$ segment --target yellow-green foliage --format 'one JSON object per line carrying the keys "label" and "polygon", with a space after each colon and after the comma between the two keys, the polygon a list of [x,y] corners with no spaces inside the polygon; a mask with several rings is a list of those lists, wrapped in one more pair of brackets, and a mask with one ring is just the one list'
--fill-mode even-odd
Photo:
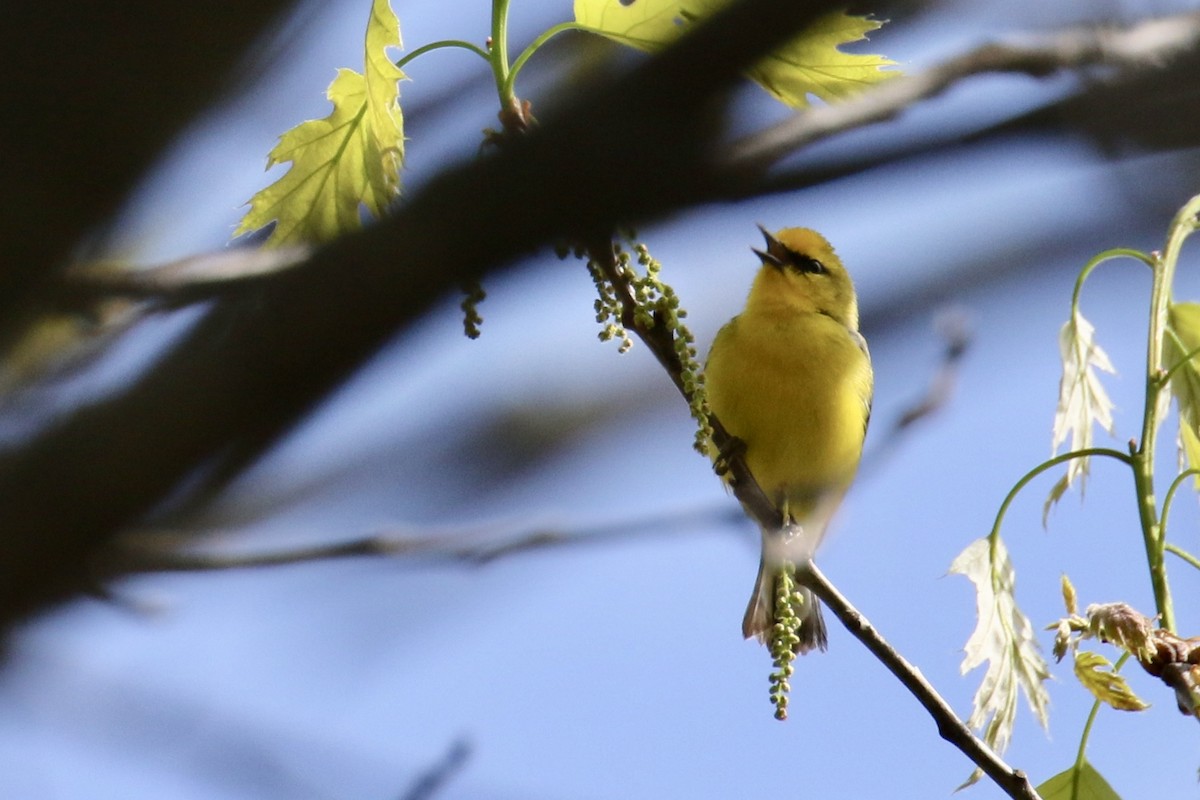
{"label": "yellow-green foliage", "polygon": [[[881,27],[884,22],[834,11],[821,17],[804,32],[751,69],[747,75],[783,103],[796,108],[807,107],[810,93],[827,101],[842,100],[868,86],[899,75],[899,71],[883,69],[895,65],[894,61],[879,55],[848,54],[838,49],[841,45],[865,39],[866,34]],[[728,4],[730,0],[642,0],[626,5],[617,0],[575,0],[575,21],[584,28],[629,46],[648,51],[658,50],[684,34],[693,23],[707,18]]]}
{"label": "yellow-green foliage", "polygon": [[254,195],[235,235],[255,230],[276,220],[268,245],[325,241],[359,227],[362,206],[378,218],[400,192],[399,176],[404,154],[403,120],[398,100],[398,81],[406,76],[387,56],[387,48],[401,46],[399,22],[386,0],[374,0],[365,39],[365,73],[341,68],[326,91],[334,109],[326,118],[306,121],[283,134],[268,156],[268,167],[291,161],[291,167],[280,179]]}

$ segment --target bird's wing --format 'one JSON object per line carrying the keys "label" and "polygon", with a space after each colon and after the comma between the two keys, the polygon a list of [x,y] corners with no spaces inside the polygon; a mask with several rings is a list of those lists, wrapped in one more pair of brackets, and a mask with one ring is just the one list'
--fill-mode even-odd
{"label": "bird's wing", "polygon": [[[864,336],[858,330],[847,329],[849,336],[862,352],[869,364],[871,359],[867,342]],[[868,427],[871,415],[873,398],[873,380],[872,385],[869,389],[866,396],[862,398],[865,406],[866,412],[864,419],[864,435]]]}

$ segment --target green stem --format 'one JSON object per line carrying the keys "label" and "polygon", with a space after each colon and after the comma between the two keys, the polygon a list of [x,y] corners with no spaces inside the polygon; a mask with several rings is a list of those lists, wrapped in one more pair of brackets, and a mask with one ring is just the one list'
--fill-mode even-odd
{"label": "green stem", "polygon": [[1159,394],[1166,389],[1165,374],[1162,363],[1168,311],[1175,270],[1180,250],[1185,240],[1196,228],[1196,217],[1200,209],[1200,194],[1186,203],[1173,220],[1167,244],[1162,257],[1156,258],[1151,296],[1150,325],[1147,349],[1146,380],[1146,394],[1141,441],[1137,450],[1132,453],[1132,465],[1139,504],[1139,514],[1153,591],[1161,627],[1172,632],[1175,628],[1173,607],[1164,558],[1164,531],[1157,507],[1154,492],[1154,460],[1157,434],[1160,422],[1158,416]]}
{"label": "green stem", "polygon": [[[1073,773],[1070,800],[1082,800],[1079,796],[1079,780],[1082,774],[1082,770],[1085,759],[1086,748],[1094,722],[1101,706],[1101,701],[1095,700],[1086,721],[1082,734]],[[1123,653],[1113,667],[1113,672],[1117,674],[1129,657],[1130,653]]]}
{"label": "green stem", "polygon": [[1191,468],[1176,476],[1166,493],[1161,512],[1160,523],[1161,534],[1160,539],[1160,543],[1165,543],[1168,516],[1178,489],[1179,489],[1186,479],[1190,477],[1200,475],[1200,468]]}
{"label": "green stem", "polygon": [[1131,457],[1123,452],[1109,448],[1088,448],[1069,452],[1056,456],[1038,465],[1021,477],[1009,492],[1002,503],[997,513],[989,538],[993,548],[998,538],[999,531],[1008,508],[1015,499],[1017,495],[1026,485],[1043,472],[1067,461],[1077,458],[1096,456],[1104,456],[1113,458],[1126,464],[1131,464]]}
{"label": "green stem", "polygon": [[[1186,352],[1184,356],[1161,375],[1161,381],[1164,386],[1168,385],[1175,372],[1187,365],[1198,355],[1200,355],[1200,346]],[[1174,331],[1168,330],[1167,333],[1174,341],[1176,345],[1180,350],[1184,350],[1184,345],[1182,341]]]}
{"label": "green stem", "polygon": [[505,86],[501,90],[501,96],[515,95],[515,82],[518,74],[530,57],[550,39],[560,33],[571,30],[587,30],[584,26],[572,21],[558,24],[546,30],[533,41],[518,57],[511,67],[508,73]]}
{"label": "green stem", "polygon": [[1133,453],[1133,473],[1138,502],[1138,512],[1157,611],[1161,616],[1160,625],[1171,631],[1174,627],[1173,610],[1160,540],[1162,531],[1154,490],[1154,462],[1158,425],[1158,397],[1163,388],[1161,363],[1173,267],[1160,257],[1154,273],[1151,300],[1150,327],[1148,339],[1145,402],[1140,446]]}
{"label": "green stem", "polygon": [[395,63],[396,67],[402,69],[410,62],[419,56],[436,49],[451,48],[461,48],[474,53],[486,61],[490,61],[490,56],[486,51],[474,44],[463,40],[443,40],[424,45],[405,55]]}
{"label": "green stem", "polygon": [[1084,282],[1093,270],[1101,264],[1111,260],[1122,258],[1131,258],[1141,262],[1153,270],[1155,266],[1154,260],[1141,251],[1125,248],[1115,248],[1099,253],[1087,262],[1080,272],[1075,285],[1072,298],[1072,312],[1077,313],[1079,305],[1080,296]]}
{"label": "green stem", "polygon": [[490,60],[492,66],[501,107],[506,108],[515,100],[509,81],[510,67],[508,57],[507,26],[508,9],[510,0],[493,0],[492,8]]}
{"label": "green stem", "polygon": [[1166,542],[1163,546],[1164,550],[1173,554],[1180,558],[1190,565],[1197,569],[1200,569],[1200,558],[1173,544]]}

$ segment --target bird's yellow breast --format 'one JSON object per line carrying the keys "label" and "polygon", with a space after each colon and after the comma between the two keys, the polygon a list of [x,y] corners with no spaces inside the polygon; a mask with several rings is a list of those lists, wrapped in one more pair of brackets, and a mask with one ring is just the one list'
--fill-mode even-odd
{"label": "bird's yellow breast", "polygon": [[860,458],[870,406],[872,375],[868,357],[855,333],[823,313],[740,314],[722,328],[713,344],[705,371],[709,406],[730,433],[745,442],[745,459],[758,484],[778,505],[787,500],[792,516],[800,518],[810,506],[830,495],[840,496],[852,481]]}

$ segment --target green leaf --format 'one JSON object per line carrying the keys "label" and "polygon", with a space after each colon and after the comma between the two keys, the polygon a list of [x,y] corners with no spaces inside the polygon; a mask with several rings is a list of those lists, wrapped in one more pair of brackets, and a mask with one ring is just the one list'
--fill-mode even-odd
{"label": "green leaf", "polygon": [[[1076,309],[1061,330],[1059,340],[1063,368],[1052,436],[1052,452],[1057,452],[1060,446],[1070,436],[1070,450],[1091,448],[1093,440],[1093,424],[1098,425],[1114,436],[1113,404],[1099,379],[1098,371],[1114,374],[1115,370],[1109,358],[1096,342],[1094,328]],[[1084,457],[1071,460],[1068,465],[1065,486],[1055,484],[1044,512],[1056,501],[1077,478],[1082,492],[1089,470],[1089,459]]]}
{"label": "green leaf", "polygon": [[[1189,468],[1200,468],[1200,358],[1195,352],[1200,346],[1200,303],[1171,303],[1168,307],[1168,317],[1163,350],[1163,368],[1169,370],[1174,369],[1170,382],[1171,392],[1176,401],[1180,416],[1180,444]],[[1200,476],[1195,483],[1200,489]]]}
{"label": "green leaf", "polygon": [[[884,22],[834,11],[817,19],[808,29],[748,71],[747,75],[783,103],[796,108],[807,107],[810,93],[828,102],[847,98],[871,85],[900,75],[900,71],[884,69],[897,63],[882,56],[844,53],[839,49],[841,45],[865,39],[867,33],[879,29]],[[582,27],[626,45],[648,51],[655,51],[672,42],[688,30],[690,24],[709,17],[729,4],[730,0],[631,0],[575,0],[575,19]]]}
{"label": "green leaf", "polygon": [[961,670],[964,674],[988,661],[988,666],[981,684],[974,697],[972,713],[967,721],[968,726],[982,732],[982,739],[1000,754],[1005,750],[1011,736],[1015,719],[1018,691],[1023,692],[1031,710],[1044,728],[1048,723],[1048,694],[1043,685],[1050,675],[1048,666],[1041,654],[1032,625],[1017,605],[1014,592],[1015,572],[1002,541],[996,538],[994,548],[987,537],[973,542],[951,563],[950,572],[964,575],[975,585],[978,622],[966,645]]}
{"label": "green leaf", "polygon": [[1121,800],[1116,792],[1089,762],[1083,760],[1078,766],[1074,765],[1044,782],[1035,789],[1044,800]]}
{"label": "green leaf", "polygon": [[278,221],[267,243],[271,245],[325,241],[360,227],[362,206],[378,218],[400,193],[399,173],[403,162],[403,121],[398,99],[398,81],[406,76],[387,57],[387,48],[401,46],[399,22],[387,0],[374,0],[366,33],[364,74],[341,68],[326,92],[334,110],[325,118],[306,121],[283,134],[268,156],[268,167],[291,161],[291,167],[279,180],[255,194],[234,236],[266,226],[273,220]]}
{"label": "green leaf", "polygon": [[1146,709],[1149,705],[1136,696],[1122,676],[1113,671],[1113,665],[1109,660],[1100,654],[1088,651],[1077,651],[1075,655],[1074,672],[1081,684],[1099,700],[1117,710],[1138,711]]}
{"label": "green leaf", "polygon": [[650,52],[656,51],[678,38],[684,32],[684,22],[681,12],[682,3],[678,0],[636,0],[628,4],[615,0],[575,0],[574,7],[575,21],[584,28],[625,45]]}

